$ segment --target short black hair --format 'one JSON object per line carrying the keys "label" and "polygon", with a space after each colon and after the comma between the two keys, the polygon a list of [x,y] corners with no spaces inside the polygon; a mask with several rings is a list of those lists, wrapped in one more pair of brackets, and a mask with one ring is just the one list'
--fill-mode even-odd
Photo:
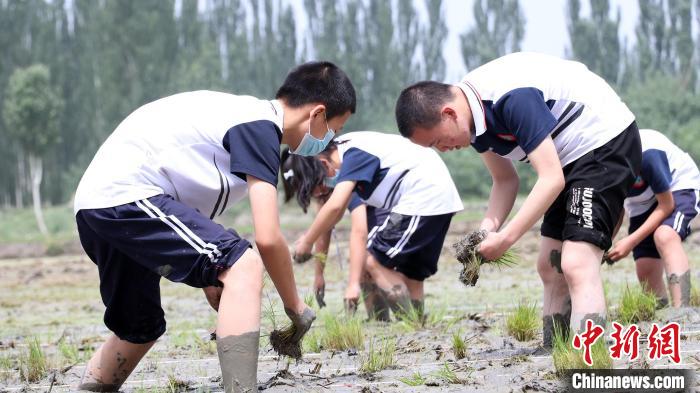
{"label": "short black hair", "polygon": [[327,61],[315,61],[305,63],[298,66],[290,71],[281,87],[277,91],[276,98],[284,100],[286,104],[292,107],[299,107],[311,103],[321,103],[326,106],[326,118],[330,119],[348,112],[355,113],[356,107],[356,95],[354,87],[346,73],[334,64]]}
{"label": "short black hair", "polygon": [[396,104],[395,113],[398,129],[402,136],[409,138],[413,135],[415,127],[428,128],[433,128],[441,119],[441,115],[440,110],[443,105],[455,97],[451,89],[451,85],[433,81],[421,81],[410,86],[404,89],[400,94]]}

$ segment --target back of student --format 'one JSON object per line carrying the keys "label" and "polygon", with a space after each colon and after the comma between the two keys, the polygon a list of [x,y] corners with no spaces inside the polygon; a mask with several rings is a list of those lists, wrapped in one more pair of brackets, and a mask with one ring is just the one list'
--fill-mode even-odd
{"label": "back of student", "polygon": [[338,151],[342,158],[338,182],[349,179],[358,181],[356,192],[368,205],[406,215],[433,216],[456,212],[463,208],[459,195],[448,170],[441,158],[434,150],[419,146],[398,135],[368,131],[359,131],[345,134],[337,138],[338,144]]}
{"label": "back of student", "polygon": [[656,203],[655,191],[669,191],[691,190],[693,193],[700,188],[700,171],[690,155],[682,150],[661,133],[650,129],[640,129],[643,155],[642,173],[631,189],[625,202],[625,207],[631,218],[640,215],[648,211]]}
{"label": "back of student", "polygon": [[83,177],[75,195],[75,210],[112,207],[162,194],[168,194],[210,218],[218,216],[229,206],[247,195],[246,172],[276,185],[276,169],[279,165],[278,155],[282,126],[282,111],[277,102],[211,91],[194,91],[169,96],[140,107],[124,120],[98,151]]}

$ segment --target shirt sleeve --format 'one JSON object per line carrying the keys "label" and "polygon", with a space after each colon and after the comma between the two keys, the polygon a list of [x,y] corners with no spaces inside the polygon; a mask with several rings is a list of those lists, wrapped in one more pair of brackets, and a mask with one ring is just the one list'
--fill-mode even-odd
{"label": "shirt sleeve", "polygon": [[670,188],[672,177],[666,153],[657,149],[649,149],[651,150],[644,151],[642,157],[642,163],[641,176],[649,185],[656,194],[668,191]]}
{"label": "shirt sleeve", "polygon": [[494,111],[499,115],[507,129],[512,132],[515,137],[518,144],[526,154],[530,154],[549,134],[555,126],[557,121],[546,104],[543,93],[538,89],[530,87],[525,87],[512,90],[500,98],[494,105]]}
{"label": "shirt sleeve", "polygon": [[361,205],[365,203],[356,192],[352,192],[351,199],[348,205],[348,211],[351,212],[356,208]]}
{"label": "shirt sleeve", "polygon": [[370,184],[374,178],[375,174],[380,170],[380,163],[379,158],[358,148],[352,147],[345,152],[338,177],[337,182],[348,181],[362,182]]}
{"label": "shirt sleeve", "polygon": [[281,134],[278,127],[270,120],[259,120],[237,125],[228,130],[224,138],[223,144],[230,154],[230,167],[231,173],[244,180],[250,175],[271,184],[276,187],[280,162],[280,154]]}

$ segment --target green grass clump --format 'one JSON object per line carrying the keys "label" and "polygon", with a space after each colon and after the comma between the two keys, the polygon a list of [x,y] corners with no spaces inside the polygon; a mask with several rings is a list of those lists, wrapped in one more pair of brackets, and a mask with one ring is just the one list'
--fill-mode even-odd
{"label": "green grass clump", "polygon": [[441,324],[444,320],[446,312],[446,308],[445,306],[433,309],[428,313],[424,311],[422,312],[411,305],[407,311],[396,313],[397,322],[395,325],[399,331],[406,332],[411,332],[427,328],[435,327]]}
{"label": "green grass clump", "polygon": [[321,335],[318,330],[312,327],[310,331],[307,333],[303,339],[302,346],[305,353],[318,353],[322,350]]}
{"label": "green grass clump", "polygon": [[326,313],[323,317],[323,328],[321,342],[323,348],[333,350],[344,350],[353,348],[357,349],[362,347],[364,342],[364,337],[362,321],[359,317],[344,317],[338,318],[334,315]]}
{"label": "green grass clump", "polygon": [[522,302],[506,317],[506,326],[507,332],[517,340],[520,341],[528,341],[533,340],[536,336],[540,326],[540,320],[537,309],[537,304],[534,302],[530,303],[526,302]]}
{"label": "green grass clump", "polygon": [[398,380],[409,386],[420,386],[425,384],[426,383],[426,379],[419,373],[421,372],[416,372],[410,377],[404,377],[398,378]]}
{"label": "green grass clump", "polygon": [[700,290],[697,286],[697,283],[693,283],[693,285],[691,289],[691,292],[689,301],[689,305],[692,307],[700,307]]}
{"label": "green grass clump", "polygon": [[460,384],[464,383],[464,380],[460,378],[455,372],[455,371],[451,369],[447,363],[445,362],[441,368],[437,371],[432,374],[434,376],[441,379],[450,384]]}
{"label": "green grass clump", "polygon": [[647,321],[652,320],[655,316],[657,305],[657,301],[656,296],[652,293],[645,291],[640,287],[636,286],[632,287],[627,286],[623,292],[618,311],[617,319],[623,324],[637,323],[641,321]]}
{"label": "green grass clump", "polygon": [[375,348],[375,343],[373,339],[370,341],[368,351],[361,358],[361,365],[359,371],[363,373],[372,373],[394,366],[395,364],[396,343],[394,339],[386,338],[381,345]]}
{"label": "green grass clump", "polygon": [[76,364],[83,360],[81,355],[80,350],[77,344],[73,342],[70,342],[64,337],[59,340],[58,345],[58,350],[63,358],[66,364]]}
{"label": "green grass clump", "polygon": [[48,367],[47,359],[41,348],[39,341],[36,337],[27,340],[27,351],[20,356],[20,378],[29,382],[36,382],[42,379],[46,375]]}
{"label": "green grass clump", "polygon": [[604,338],[600,337],[595,344],[591,346],[591,352],[592,366],[589,367],[584,360],[584,354],[583,350],[577,350],[573,348],[571,339],[565,335],[559,334],[555,334],[553,340],[553,350],[552,355],[553,361],[556,371],[556,375],[560,377],[565,376],[567,371],[573,369],[612,369],[612,360],[609,354]]}
{"label": "green grass clump", "polygon": [[461,337],[461,331],[457,331],[453,333],[452,341],[453,353],[456,359],[459,360],[465,358],[467,354],[466,344],[465,340]]}

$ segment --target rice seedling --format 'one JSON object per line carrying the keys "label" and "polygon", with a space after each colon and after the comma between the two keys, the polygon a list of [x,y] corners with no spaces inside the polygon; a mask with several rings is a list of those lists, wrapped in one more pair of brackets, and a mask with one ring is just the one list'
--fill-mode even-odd
{"label": "rice seedling", "polygon": [[518,341],[529,341],[535,338],[540,327],[540,320],[536,303],[522,302],[506,317],[506,331]]}
{"label": "rice seedling", "polygon": [[200,354],[205,355],[213,355],[217,353],[215,340],[207,339],[203,338],[196,334],[194,334],[193,337],[194,345],[197,349]]}
{"label": "rice seedling", "polygon": [[691,288],[691,292],[689,301],[689,305],[692,307],[700,307],[700,290],[697,286],[697,282],[694,282]]}
{"label": "rice seedling", "polygon": [[395,364],[395,360],[394,356],[396,351],[396,341],[392,338],[386,338],[378,348],[375,348],[375,343],[374,339],[370,340],[368,351],[361,358],[361,364],[359,371],[363,373],[373,373],[390,367]]}
{"label": "rice seedling", "polygon": [[185,392],[190,390],[190,382],[178,378],[174,375],[169,373],[165,391],[169,393],[174,393]]}
{"label": "rice seedling", "polygon": [[62,356],[66,364],[75,364],[79,363],[82,359],[79,348],[77,344],[73,342],[69,342],[64,336],[58,342],[58,350]]}
{"label": "rice seedling", "polygon": [[410,332],[422,329],[434,327],[439,325],[443,322],[446,312],[446,307],[443,305],[442,307],[431,309],[430,313],[419,310],[411,305],[408,310],[396,313],[397,322],[395,325],[398,330],[404,332]]}
{"label": "rice seedling", "polygon": [[2,355],[0,358],[0,381],[5,381],[9,380],[11,375],[14,371],[12,358],[8,355]]}
{"label": "rice seedling", "polygon": [[589,367],[585,362],[583,356],[583,350],[577,350],[573,348],[571,341],[567,335],[560,334],[558,332],[554,335],[553,342],[553,349],[552,356],[557,376],[561,377],[566,375],[567,371],[573,369],[612,369],[612,360],[609,354],[605,341],[602,337],[591,347],[591,352],[592,366]]}
{"label": "rice seedling", "polygon": [[317,308],[319,308],[319,306],[317,302],[315,302],[315,296],[313,293],[309,292],[304,295],[304,303],[310,307]]}
{"label": "rice seedling", "polygon": [[426,378],[421,375],[420,372],[416,372],[410,377],[404,377],[398,378],[398,380],[409,386],[421,386],[425,384],[426,380]]}
{"label": "rice seedling", "polygon": [[312,323],[315,318],[315,314],[310,308],[306,308],[303,314],[297,317],[303,323],[305,327],[303,331],[299,331],[297,325],[293,323],[290,323],[286,326],[280,329],[276,329],[271,332],[269,336],[270,343],[272,347],[279,355],[293,358],[299,360],[302,356],[302,343],[304,335],[306,334]]}
{"label": "rice seedling", "polygon": [[617,311],[617,319],[624,324],[628,324],[651,320],[655,317],[657,302],[656,296],[652,293],[645,291],[640,287],[636,286],[632,287],[626,286],[621,298],[620,305]]}
{"label": "rice seedling", "polygon": [[486,260],[478,253],[478,245],[488,236],[488,231],[483,230],[474,231],[466,235],[453,245],[458,261],[463,264],[463,269],[460,274],[459,278],[462,283],[468,286],[474,286],[479,278],[481,265],[486,264],[490,264],[500,268],[514,266],[519,259],[516,253],[512,250],[508,250],[500,257],[494,260]]}
{"label": "rice seedling", "polygon": [[302,345],[304,352],[318,353],[322,350],[321,335],[316,329],[311,329],[305,336],[302,342]]}
{"label": "rice seedling", "polygon": [[454,370],[452,370],[446,361],[441,368],[432,374],[434,376],[441,379],[450,384],[462,384],[464,381],[456,374]]}
{"label": "rice seedling", "polygon": [[461,337],[461,331],[457,331],[453,333],[452,341],[453,353],[456,359],[459,360],[465,358],[467,354],[466,344],[465,340]]}
{"label": "rice seedling", "polygon": [[21,355],[20,360],[20,378],[29,382],[36,382],[42,379],[46,375],[48,367],[47,360],[42,350],[38,339],[35,337],[27,340],[28,347],[26,352]]}
{"label": "rice seedling", "polygon": [[321,339],[321,344],[324,349],[337,350],[356,349],[362,347],[364,342],[363,325],[360,317],[337,318],[332,314],[325,314],[323,317],[323,329]]}

